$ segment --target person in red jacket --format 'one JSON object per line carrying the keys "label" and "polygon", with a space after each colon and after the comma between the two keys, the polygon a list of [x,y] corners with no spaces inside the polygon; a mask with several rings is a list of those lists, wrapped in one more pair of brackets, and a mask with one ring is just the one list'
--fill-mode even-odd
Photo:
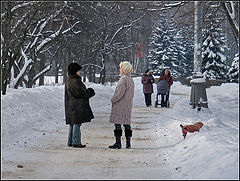
{"label": "person in red jacket", "polygon": [[[173,81],[170,71],[168,69],[164,69],[162,72],[162,75],[160,77],[158,82],[160,82],[162,80],[166,80],[168,83],[169,89],[173,83]],[[165,101],[164,99],[164,95],[161,95],[161,104],[163,108],[164,106],[167,107],[167,102],[169,99],[169,94],[167,94],[166,99]]]}

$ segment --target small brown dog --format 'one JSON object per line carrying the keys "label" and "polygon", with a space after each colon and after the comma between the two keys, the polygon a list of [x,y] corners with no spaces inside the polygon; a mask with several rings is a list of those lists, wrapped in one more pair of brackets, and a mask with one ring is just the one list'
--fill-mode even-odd
{"label": "small brown dog", "polygon": [[183,126],[181,123],[180,126],[182,129],[182,131],[184,139],[185,139],[185,138],[187,134],[187,132],[191,132],[190,133],[197,131],[199,132],[200,128],[204,125],[203,124],[202,122],[198,122],[193,125],[187,125]]}

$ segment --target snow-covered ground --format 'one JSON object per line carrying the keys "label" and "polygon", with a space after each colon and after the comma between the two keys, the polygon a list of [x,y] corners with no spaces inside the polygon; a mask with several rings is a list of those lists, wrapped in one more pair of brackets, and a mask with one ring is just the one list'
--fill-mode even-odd
{"label": "snow-covered ground", "polygon": [[[132,125],[133,133],[131,149],[125,149],[125,138],[122,137],[123,147],[120,151],[107,148],[114,143],[113,124],[109,123],[109,116],[111,108],[111,98],[117,85],[108,83],[104,86],[87,82],[85,86],[95,88],[96,95],[90,101],[95,117],[92,122],[83,124],[81,128],[83,144],[87,144],[86,148],[82,149],[70,148],[66,146],[67,142],[68,126],[65,125],[64,112],[64,86],[42,86],[29,89],[8,89],[7,94],[1,97],[2,104],[1,141],[1,179],[120,179],[239,179],[239,85],[234,83],[211,87],[207,89],[208,104],[209,108],[204,108],[199,113],[189,105],[191,87],[184,86],[177,82],[172,85],[170,99],[170,108],[150,107],[145,107],[142,85],[139,78],[134,78],[135,86],[134,104],[132,116]],[[199,120],[205,124],[199,132],[189,133],[184,140],[179,124],[193,124]],[[154,104],[155,98],[155,92],[151,97]],[[24,168],[17,168],[18,164],[22,164]]]}

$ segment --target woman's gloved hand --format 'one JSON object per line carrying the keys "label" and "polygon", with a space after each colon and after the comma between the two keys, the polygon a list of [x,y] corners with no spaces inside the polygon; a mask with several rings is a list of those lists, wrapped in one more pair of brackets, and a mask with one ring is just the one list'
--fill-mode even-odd
{"label": "woman's gloved hand", "polygon": [[93,88],[88,88],[87,91],[89,93],[90,97],[93,97],[95,94],[95,92]]}

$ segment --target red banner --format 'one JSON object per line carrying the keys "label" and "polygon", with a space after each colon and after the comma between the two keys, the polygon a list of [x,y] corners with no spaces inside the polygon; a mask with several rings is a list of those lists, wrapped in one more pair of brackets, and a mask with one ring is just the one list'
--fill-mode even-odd
{"label": "red banner", "polygon": [[139,49],[141,46],[141,57],[143,57],[143,42],[137,42],[137,52],[136,57],[139,58]]}

